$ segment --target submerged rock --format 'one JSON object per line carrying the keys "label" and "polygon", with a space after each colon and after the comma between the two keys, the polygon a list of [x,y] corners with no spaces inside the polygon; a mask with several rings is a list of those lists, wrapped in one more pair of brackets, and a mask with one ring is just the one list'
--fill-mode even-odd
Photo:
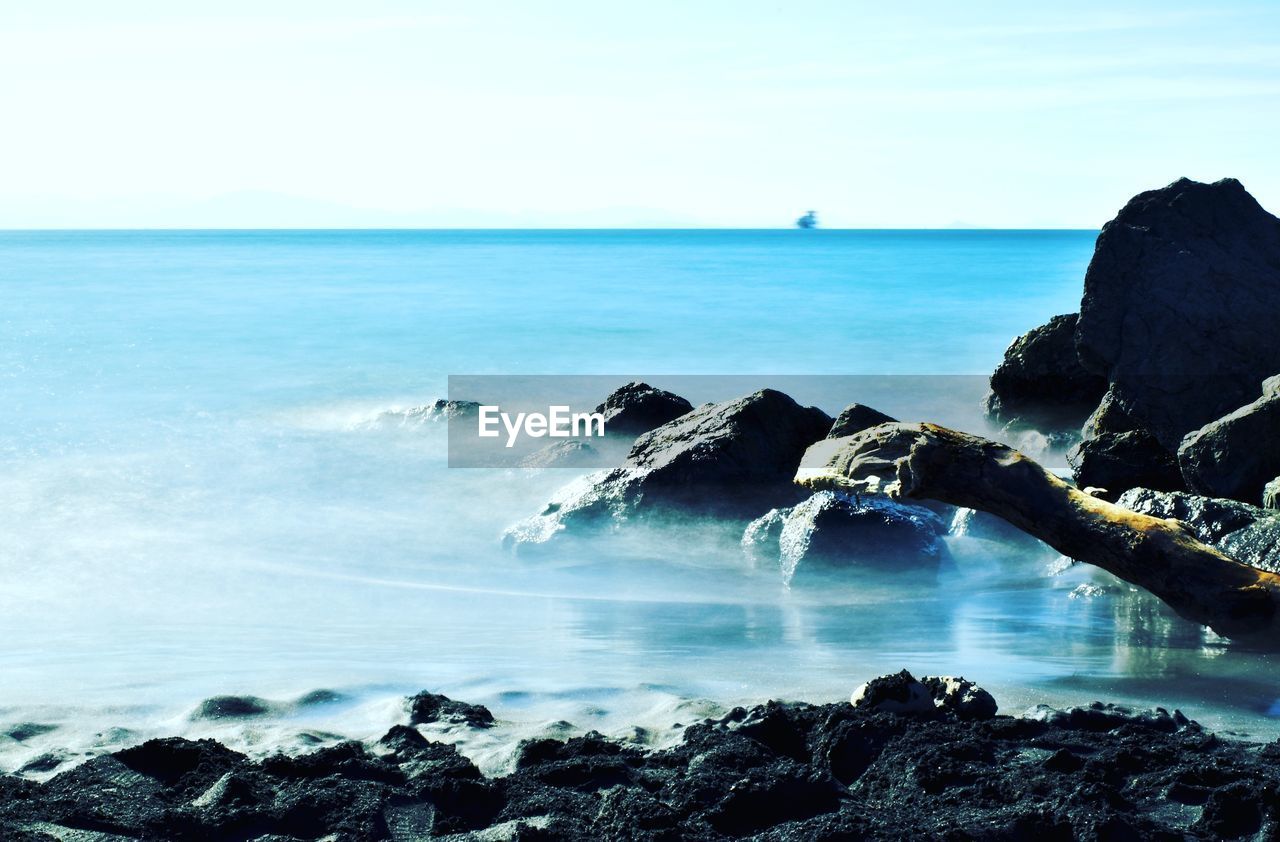
{"label": "submerged rock", "polygon": [[826,437],[832,439],[855,434],[874,426],[885,423],[893,423],[897,420],[875,409],[859,403],[852,403],[847,406],[839,413]]}
{"label": "submerged rock", "polygon": [[1134,726],[1169,733],[1184,729],[1200,730],[1199,724],[1189,719],[1178,709],[1171,713],[1164,708],[1138,709],[1108,703],[1094,702],[1087,706],[1056,709],[1046,705],[1037,705],[1025,714],[1025,718],[1073,730],[1100,731],[1110,731],[1123,726]]}
{"label": "submerged rock", "polygon": [[989,719],[997,713],[997,704],[990,694],[972,682],[960,677],[925,677],[918,681],[904,669],[900,673],[878,677],[862,685],[853,692],[850,701],[854,708],[871,711],[913,715],[933,715],[952,714],[961,719]]}
{"label": "submerged rock", "polygon": [[701,407],[638,438],[622,466],[590,476],[561,490],[543,512],[508,529],[503,540],[510,545],[542,543],[571,529],[616,524],[635,517],[651,516],[748,518],[760,512],[795,501],[801,494],[790,482],[807,447],[824,436],[832,424],[829,416],[814,407],[804,408],[782,392],[764,390],[742,398]]}
{"label": "submerged rock", "polygon": [[604,415],[606,433],[636,436],[646,433],[692,411],[693,405],[684,398],[667,391],[655,388],[645,383],[633,381],[614,391],[593,411]]}
{"label": "submerged rock", "polygon": [[857,568],[887,570],[916,570],[935,567],[948,556],[945,543],[946,526],[938,516],[925,509],[870,495],[853,496],[831,491],[820,491],[794,507],[772,510],[746,527],[742,542],[748,553],[758,560],[771,558],[779,564],[785,582],[792,583],[798,575],[803,578],[815,571]]}
{"label": "submerged rock", "polygon": [[1280,471],[1280,374],[1264,381],[1262,397],[1187,435],[1178,449],[1177,457],[1188,486],[1197,493],[1255,503],[1261,502],[1266,486]]}
{"label": "submerged rock", "polygon": [[1280,572],[1280,513],[1233,500],[1212,498],[1187,493],[1172,493],[1141,489],[1132,489],[1121,496],[1116,503],[1131,510],[1161,518],[1177,520],[1187,525],[1199,540],[1216,548],[1237,561],[1272,572]]}
{"label": "submerged rock", "polygon": [[1185,484],[1173,453],[1163,447],[1153,435],[1144,431],[1132,431],[1124,433],[1106,433],[1080,443],[1067,454],[1077,486],[1105,489],[1106,493],[1098,495],[1113,501],[1123,492],[1137,486],[1162,491],[1185,491]]}
{"label": "submerged rock", "polygon": [[600,452],[586,442],[575,440],[568,440],[551,444],[537,450],[520,460],[520,467],[534,469],[557,468],[585,468],[598,466],[601,458]]}
{"label": "submerged rock", "polygon": [[1276,341],[1275,326],[1280,323],[1280,220],[1266,212],[1234,178],[1207,184],[1182,179],[1166,187],[1136,195],[1102,230],[1086,275],[1075,344],[1083,367],[1109,381],[1113,416],[1127,417],[1136,427],[1148,430],[1169,450],[1177,447],[1183,437],[1253,399],[1259,382],[1280,370],[1280,342]]}
{"label": "submerged rock", "polygon": [[1105,378],[1083,368],[1076,353],[1075,338],[1078,317],[1075,313],[1053,317],[1048,323],[1016,338],[1006,351],[1002,361],[990,378],[990,391],[985,400],[986,412],[991,419],[1012,429],[1031,428],[1046,432],[1077,431],[1108,389]]}

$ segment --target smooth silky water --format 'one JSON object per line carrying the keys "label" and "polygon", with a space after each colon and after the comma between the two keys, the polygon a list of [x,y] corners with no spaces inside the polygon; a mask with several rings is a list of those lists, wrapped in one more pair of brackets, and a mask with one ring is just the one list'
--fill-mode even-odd
{"label": "smooth silky water", "polygon": [[[486,735],[443,729],[491,771],[503,768],[515,737],[599,730],[659,743],[695,719],[766,698],[836,701],[868,677],[906,667],[919,674],[962,674],[991,689],[1005,710],[1103,700],[1179,707],[1206,724],[1261,738],[1275,736],[1271,708],[1280,694],[1270,655],[1246,651],[1178,619],[1153,599],[1083,565],[964,537],[951,538],[954,561],[938,574],[911,572],[785,588],[776,569],[752,563],[724,536],[671,527],[518,558],[500,546],[502,528],[536,511],[573,472],[447,468],[444,426],[414,423],[399,412],[445,394],[447,374],[748,374],[767,386],[773,375],[972,375],[944,395],[876,402],[887,412],[980,429],[981,384],[1013,336],[1077,306],[1094,231],[695,231],[397,232],[0,232],[0,573],[0,735],[25,722],[57,728],[0,737],[0,770],[12,771],[44,751],[63,751],[68,762],[160,734],[212,735],[251,753],[304,749],[342,737],[373,738],[404,716],[399,699],[422,688],[489,705],[504,724]],[[228,720],[192,716],[206,697],[249,694],[279,703],[258,717]],[[867,396],[833,389],[801,397],[831,412]]]}

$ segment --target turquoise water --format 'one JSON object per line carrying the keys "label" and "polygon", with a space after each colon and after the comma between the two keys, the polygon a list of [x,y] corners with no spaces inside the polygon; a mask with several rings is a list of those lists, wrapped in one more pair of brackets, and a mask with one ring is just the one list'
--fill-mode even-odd
{"label": "turquoise water", "polygon": [[[77,756],[150,733],[204,733],[185,716],[202,697],[245,692],[283,700],[326,686],[350,700],[313,719],[257,722],[218,736],[263,751],[321,723],[326,733],[365,737],[394,720],[396,695],[427,688],[490,704],[522,734],[564,718],[577,728],[689,722],[690,707],[775,697],[833,699],[884,669],[969,673],[1009,704],[1106,698],[1184,705],[1192,715],[1260,733],[1276,692],[1266,657],[1238,651],[1177,620],[1147,597],[1079,567],[1063,571],[1052,558],[1011,558],[956,538],[957,567],[940,581],[885,582],[883,587],[800,593],[701,535],[671,534],[528,562],[500,550],[501,529],[539,508],[568,475],[447,469],[442,429],[406,423],[401,411],[443,395],[448,374],[943,374],[988,374],[1013,336],[1076,306],[1095,233],[1079,231],[776,231],[398,232],[0,232],[0,574],[0,720],[61,723],[44,745],[76,745]],[[41,745],[2,745],[0,768],[15,768]],[[835,413],[852,395],[831,395],[823,408]],[[130,729],[103,745],[94,733]],[[1071,594],[1091,582],[1102,595]]]}

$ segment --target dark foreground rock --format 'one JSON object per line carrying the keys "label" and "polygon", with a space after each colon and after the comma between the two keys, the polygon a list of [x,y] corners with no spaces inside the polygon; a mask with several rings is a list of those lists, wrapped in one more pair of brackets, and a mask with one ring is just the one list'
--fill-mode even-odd
{"label": "dark foreground rock", "polygon": [[889,570],[917,572],[936,568],[948,556],[944,541],[947,525],[930,510],[872,495],[854,495],[822,490],[794,507],[773,510],[749,524],[743,534],[742,547],[758,562],[777,562],[785,582],[802,582],[824,571],[846,571],[858,569]]}
{"label": "dark foreground rock", "polygon": [[503,539],[510,545],[540,544],[562,534],[648,516],[750,518],[777,506],[793,503],[804,495],[790,482],[808,446],[826,435],[833,420],[819,409],[802,407],[782,392],[767,389],[735,400],[705,405],[638,438],[621,466],[592,476],[562,490],[543,512],[509,529]]}
{"label": "dark foreground rock", "polygon": [[1253,504],[1262,503],[1265,487],[1280,471],[1280,374],[1264,380],[1261,397],[1187,435],[1181,443],[1177,455],[1181,470],[1191,490],[1211,496],[1229,498]]}
{"label": "dark foreground rock", "polygon": [[[92,760],[43,782],[0,776],[0,837],[9,840],[95,839],[194,840],[413,840],[439,838],[602,840],[1073,839],[1197,839],[1272,838],[1280,826],[1280,743],[1257,746],[1217,738],[1176,712],[1137,712],[1103,704],[1061,711],[1038,709],[1026,718],[994,715],[981,690],[959,679],[914,680],[906,674],[876,681],[878,697],[893,692],[895,680],[921,685],[932,701],[922,715],[888,712],[873,705],[770,703],[690,726],[679,745],[655,752],[593,733],[564,742],[540,739],[523,744],[512,774],[488,780],[453,747],[430,741],[414,728],[399,724],[371,745],[349,742],[298,757],[274,756],[258,762],[209,740],[163,739]],[[933,698],[969,699],[970,716]]]}
{"label": "dark foreground rock", "polygon": [[1102,229],[1087,274],[1075,342],[1082,365],[1111,383],[1105,410],[1113,425],[1094,422],[1100,432],[1123,432],[1133,426],[1151,431],[1167,449],[1176,449],[1184,435],[1253,400],[1259,382],[1280,371],[1280,342],[1276,341],[1275,326],[1280,323],[1280,221],[1262,208],[1237,180],[1227,179],[1209,185],[1183,179],[1168,186],[1137,195]]}
{"label": "dark foreground rock", "polygon": [[1170,493],[1138,488],[1128,491],[1117,500],[1118,504],[1133,511],[1184,523],[1195,533],[1196,537],[1242,563],[1273,572],[1280,572],[1280,513],[1232,500],[1206,497],[1187,493]]}
{"label": "dark foreground rock", "polygon": [[693,410],[692,404],[684,398],[641,382],[631,382],[614,391],[593,411],[604,415],[606,433],[637,436],[657,428]]}
{"label": "dark foreground rock", "polygon": [[1107,388],[1106,378],[1084,368],[1078,359],[1075,342],[1078,315],[1073,313],[1057,316],[1013,341],[990,380],[990,390],[985,402],[987,414],[993,420],[1012,429],[1029,428],[1045,432],[1078,431],[1085,420],[1097,406]]}
{"label": "dark foreground rock", "polygon": [[1101,489],[1096,495],[1112,501],[1131,488],[1142,487],[1162,491],[1185,491],[1185,484],[1174,454],[1162,446],[1154,436],[1144,431],[1137,430],[1124,433],[1105,433],[1076,445],[1067,455],[1077,487]]}

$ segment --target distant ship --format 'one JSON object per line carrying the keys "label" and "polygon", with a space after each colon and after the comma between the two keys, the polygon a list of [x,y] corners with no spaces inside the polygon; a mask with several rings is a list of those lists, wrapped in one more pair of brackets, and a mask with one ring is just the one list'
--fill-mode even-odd
{"label": "distant ship", "polygon": [[798,228],[805,229],[812,229],[818,226],[816,211],[810,210],[797,219],[795,224]]}

